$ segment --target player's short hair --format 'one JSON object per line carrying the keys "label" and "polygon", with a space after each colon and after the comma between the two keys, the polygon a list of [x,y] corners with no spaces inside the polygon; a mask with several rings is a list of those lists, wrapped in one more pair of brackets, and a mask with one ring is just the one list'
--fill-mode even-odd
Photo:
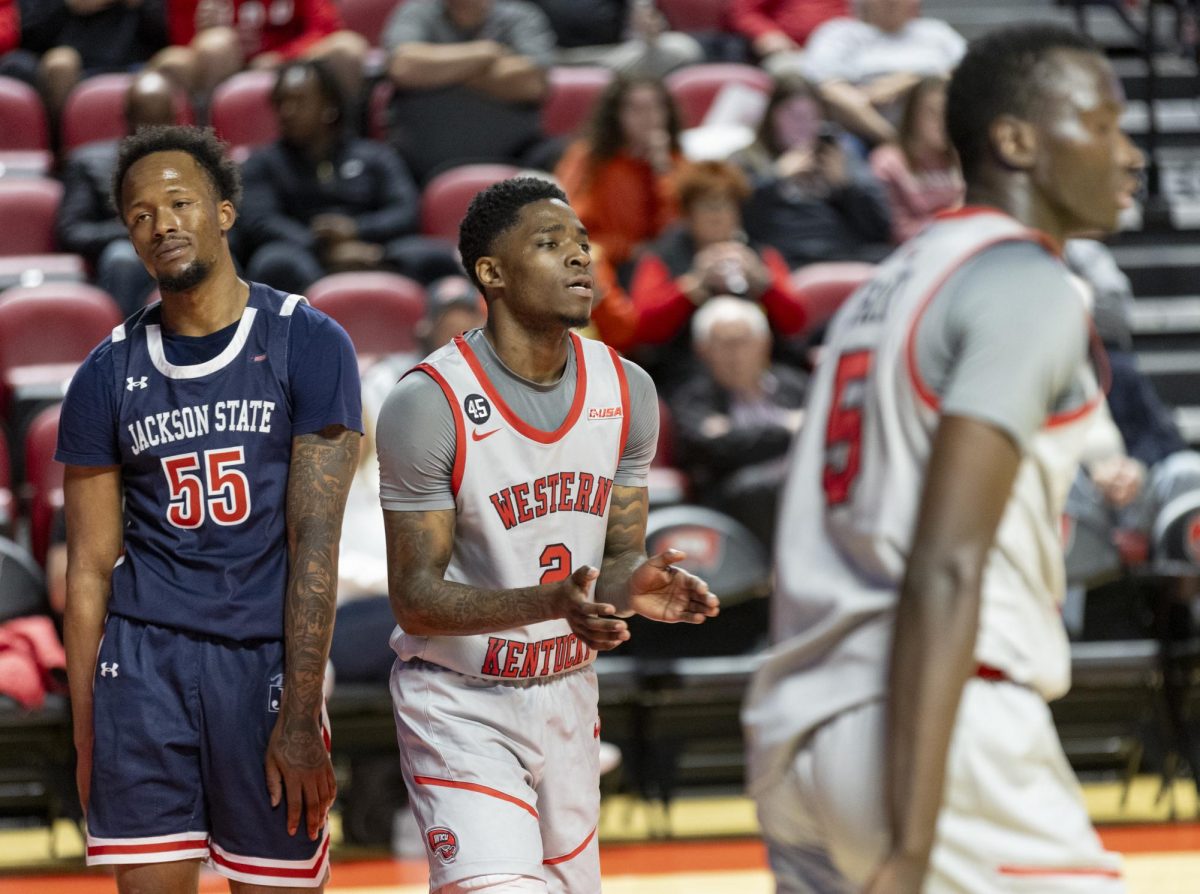
{"label": "player's short hair", "polygon": [[768,321],[760,306],[744,299],[730,296],[716,296],[705,302],[692,317],[691,326],[693,344],[698,346],[706,342],[711,335],[713,328],[721,323],[734,322],[746,323],[754,335],[769,339],[771,334]]}
{"label": "player's short hair", "polygon": [[965,55],[954,72],[947,91],[946,116],[948,135],[958,155],[965,176],[969,179],[991,152],[989,127],[1000,115],[1009,115],[1028,120],[1039,112],[1040,86],[1051,72],[1046,68],[1054,62],[1049,57],[1057,50],[1073,50],[1101,54],[1099,47],[1086,36],[1063,26],[1043,24],[1024,24],[995,30],[971,42]]}
{"label": "player's short hair", "polygon": [[218,139],[211,128],[178,125],[145,127],[121,141],[112,183],[112,206],[122,213],[121,193],[124,180],[130,168],[141,159],[158,152],[184,152],[192,156],[207,176],[219,200],[239,205],[242,189],[240,173],[237,166],[229,157],[227,144]]}
{"label": "player's short hair", "polygon": [[497,239],[516,224],[522,207],[539,201],[556,199],[565,203],[568,199],[561,188],[551,181],[541,177],[522,176],[501,181],[479,192],[472,200],[460,225],[459,234],[459,252],[467,275],[480,290],[485,290],[474,269],[478,259],[491,253]]}

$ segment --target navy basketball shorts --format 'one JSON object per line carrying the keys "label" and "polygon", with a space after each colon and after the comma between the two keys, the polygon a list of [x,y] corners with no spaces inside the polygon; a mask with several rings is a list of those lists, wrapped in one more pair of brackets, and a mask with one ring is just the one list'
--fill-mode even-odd
{"label": "navy basketball shorts", "polygon": [[[226,877],[247,883],[285,887],[319,887],[328,874],[328,828],[314,841],[308,838],[303,820],[295,836],[287,834],[286,797],[273,809],[263,773],[266,747],[282,702],[283,642],[238,643],[109,616],[98,657],[93,691],[94,742],[90,800],[87,815],[87,864],[135,864],[202,859]],[[328,745],[328,723],[322,717]]]}

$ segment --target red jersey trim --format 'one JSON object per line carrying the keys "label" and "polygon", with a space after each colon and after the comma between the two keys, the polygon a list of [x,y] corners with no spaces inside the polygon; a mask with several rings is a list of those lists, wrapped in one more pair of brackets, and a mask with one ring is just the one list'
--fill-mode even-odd
{"label": "red jersey trim", "polygon": [[418,784],[451,788],[470,791],[486,795],[515,805],[526,811],[536,819],[540,818],[534,807],[522,800],[499,790],[475,783],[457,781],[425,776],[413,776],[414,783]]}
{"label": "red jersey trim", "polygon": [[196,838],[173,841],[164,841],[113,845],[88,845],[86,850],[89,857],[121,855],[160,854],[180,851],[201,850],[208,850],[208,835],[205,833]]}
{"label": "red jersey trim", "polygon": [[1076,421],[1089,413],[1097,407],[1111,388],[1111,370],[1107,355],[1094,324],[1094,320],[1089,317],[1089,324],[1092,358],[1098,381],[1099,391],[1095,397],[1076,409],[1062,413],[1049,415],[1044,427],[1053,428],[1064,426]]}
{"label": "red jersey trim", "polygon": [[[982,244],[951,267],[927,292],[909,326],[906,342],[905,356],[911,382],[921,402],[935,412],[940,411],[940,399],[921,377],[915,353],[917,329],[932,301],[949,279],[971,260],[984,251],[997,245],[1012,242],[1034,241],[1049,248],[1042,240],[1038,231],[1029,230],[1026,236],[1019,235],[998,237]],[[976,208],[972,213],[1000,213],[987,208],[981,209]],[[945,216],[970,216],[961,214],[965,209],[953,212],[945,212]]]}
{"label": "red jersey trim", "polygon": [[1015,866],[999,866],[996,870],[998,874],[1010,876],[1035,877],[1040,876],[1063,876],[1100,877],[1114,879],[1119,879],[1123,876],[1119,870],[1093,867],[1037,867]]}
{"label": "red jersey trim", "polygon": [[572,860],[585,850],[596,834],[596,828],[594,828],[579,845],[573,850],[567,854],[558,857],[543,859],[543,865],[557,865]]}
{"label": "red jersey trim", "polygon": [[630,425],[630,399],[628,382],[620,356],[612,347],[607,347],[613,363],[619,385],[622,410],[622,421],[618,459],[618,463],[625,453]]}
{"label": "red jersey trim", "polygon": [[325,859],[330,845],[330,836],[326,834],[322,845],[316,857],[312,859],[312,866],[288,867],[273,865],[266,865],[268,861],[260,861],[247,857],[232,859],[213,849],[211,856],[213,863],[230,870],[250,875],[273,878],[314,879],[325,874],[327,870]]}
{"label": "red jersey trim", "polygon": [[576,388],[572,404],[564,420],[557,430],[550,432],[535,428],[519,418],[506,403],[488,378],[473,350],[461,335],[453,340],[483,389],[509,426],[525,437],[540,444],[551,444],[560,440],[577,422],[584,406],[587,387],[587,366],[583,356],[583,349],[579,336],[572,332],[569,334],[573,344],[576,369]]}
{"label": "red jersey trim", "polygon": [[[1011,218],[1012,216],[997,208],[983,205],[966,205],[955,209],[945,210],[934,213],[934,219],[939,221],[946,220],[969,218],[987,215],[997,215]],[[1034,240],[1040,243],[1056,257],[1061,258],[1063,253],[1063,246],[1058,240],[1043,231],[1030,227],[1025,227]]]}
{"label": "red jersey trim", "polygon": [[433,367],[426,363],[422,363],[414,368],[423,372],[431,377],[439,386],[446,397],[451,409],[455,425],[455,455],[451,479],[451,487],[453,495],[457,498],[458,493],[464,474],[466,454],[466,437],[465,424],[461,409],[458,405],[457,398],[447,380]]}

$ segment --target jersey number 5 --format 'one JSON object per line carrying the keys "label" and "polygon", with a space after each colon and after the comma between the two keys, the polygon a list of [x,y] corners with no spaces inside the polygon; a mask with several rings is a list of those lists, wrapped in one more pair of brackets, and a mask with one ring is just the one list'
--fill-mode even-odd
{"label": "jersey number 5", "polygon": [[248,518],[251,506],[249,483],[245,474],[234,467],[245,464],[243,446],[210,450],[200,454],[194,452],[161,459],[168,484],[170,501],[166,513],[168,522],[177,528],[194,529],[203,524],[206,517],[219,526],[230,526],[240,524]]}
{"label": "jersey number 5", "polygon": [[860,469],[863,416],[862,386],[870,371],[872,356],[871,351],[857,351],[839,356],[835,374],[832,404],[827,421],[825,445],[825,463],[822,482],[828,506],[836,506],[848,500],[853,483]]}

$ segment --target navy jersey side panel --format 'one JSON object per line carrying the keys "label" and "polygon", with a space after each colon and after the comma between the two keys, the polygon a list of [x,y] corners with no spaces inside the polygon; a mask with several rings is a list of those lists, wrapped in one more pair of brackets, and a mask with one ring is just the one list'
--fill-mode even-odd
{"label": "navy jersey side panel", "polygon": [[110,611],[139,621],[239,640],[281,639],[287,574],[286,495],[292,438],[291,401],[284,374],[290,316],[287,296],[255,283],[240,325],[228,346],[209,362],[176,367],[165,358],[156,307],[127,325],[125,337],[112,342],[117,391],[117,428],[125,497],[125,555],[114,571]]}

